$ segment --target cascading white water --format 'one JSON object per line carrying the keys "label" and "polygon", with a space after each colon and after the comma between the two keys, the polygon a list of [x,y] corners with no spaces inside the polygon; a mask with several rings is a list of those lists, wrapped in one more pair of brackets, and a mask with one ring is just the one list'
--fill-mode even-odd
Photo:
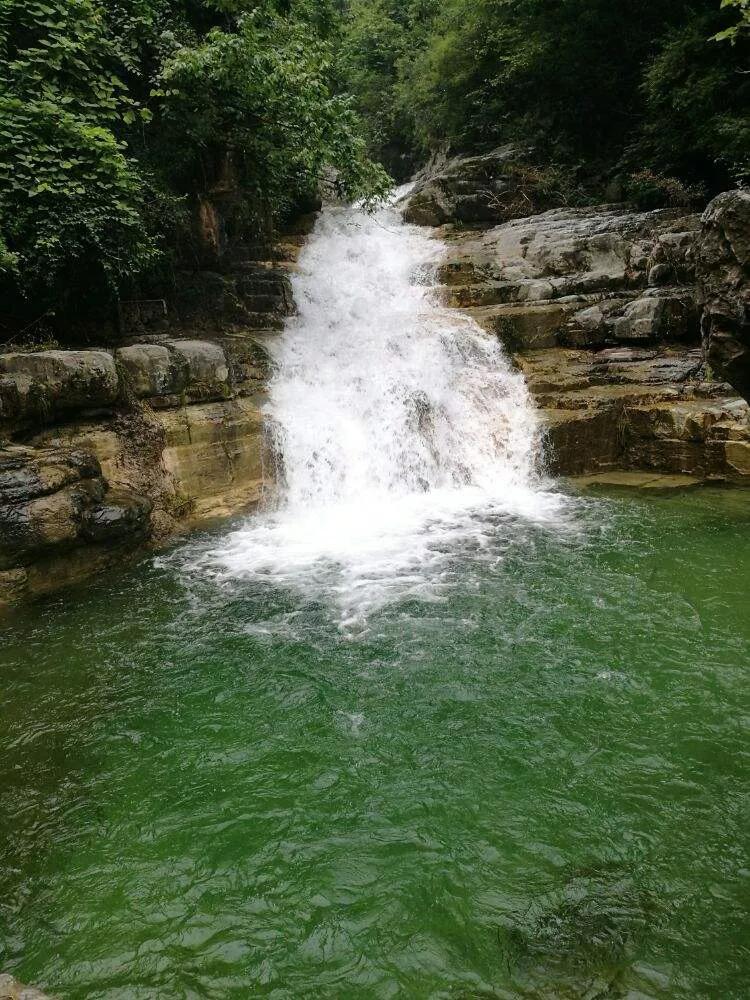
{"label": "cascading white water", "polygon": [[293,283],[299,314],[289,321],[273,350],[276,371],[270,383],[267,415],[283,471],[279,507],[253,518],[200,561],[219,577],[261,577],[296,586],[315,584],[335,593],[345,612],[356,616],[392,598],[433,585],[457,545],[481,547],[496,530],[498,513],[545,521],[558,509],[560,499],[540,488],[537,471],[539,433],[536,415],[522,376],[512,368],[496,339],[481,330],[472,319],[439,305],[429,287],[429,273],[446,248],[421,230],[404,224],[397,209],[391,205],[371,217],[354,208],[327,207],[301,256]]}

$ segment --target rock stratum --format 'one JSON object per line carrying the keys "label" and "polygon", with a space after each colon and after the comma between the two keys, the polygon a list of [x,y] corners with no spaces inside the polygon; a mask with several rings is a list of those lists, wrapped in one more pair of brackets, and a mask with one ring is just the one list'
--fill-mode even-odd
{"label": "rock stratum", "polygon": [[[403,208],[407,221],[435,224],[449,251],[437,272],[444,303],[470,313],[485,330],[498,337],[526,378],[545,425],[549,468],[555,474],[597,477],[615,473],[640,473],[645,484],[669,475],[676,482],[750,483],[750,385],[748,317],[750,226],[750,195],[742,191],[727,192],[712,202],[702,217],[684,210],[633,211],[621,205],[553,209],[515,218],[522,204],[508,147],[483,157],[448,160],[420,179]],[[488,227],[488,220],[508,220]]]}
{"label": "rock stratum", "polygon": [[150,302],[129,310],[127,330],[117,347],[81,350],[9,351],[0,354],[0,607],[75,581],[207,519],[252,509],[273,484],[273,460],[266,452],[261,411],[269,365],[266,345],[294,308],[288,273],[297,247],[293,239],[277,261],[235,261],[231,275],[200,272],[194,276],[195,302],[170,319]]}

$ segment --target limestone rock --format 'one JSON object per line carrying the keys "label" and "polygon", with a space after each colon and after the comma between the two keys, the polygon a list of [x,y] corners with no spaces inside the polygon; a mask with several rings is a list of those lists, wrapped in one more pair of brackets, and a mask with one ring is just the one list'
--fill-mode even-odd
{"label": "limestone rock", "polygon": [[702,217],[702,231],[697,247],[697,273],[704,304],[703,325],[704,343],[708,360],[712,367],[744,397],[750,400],[750,190],[736,190],[723,193],[711,202]]}
{"label": "limestone rock", "polygon": [[62,452],[17,446],[0,450],[0,569],[11,569],[27,563],[41,553],[75,544],[80,528],[82,512],[103,498],[106,487],[98,464],[93,457],[74,452]]}
{"label": "limestone rock", "polygon": [[631,300],[605,300],[576,314],[569,325],[568,333],[561,339],[575,345],[597,347],[609,343],[655,342],[694,339],[699,326],[699,313],[692,289],[674,288],[661,289],[649,288],[641,297]]}
{"label": "limestone rock", "polygon": [[178,371],[184,380],[185,388],[191,400],[210,400],[226,398],[230,393],[228,362],[224,350],[217,344],[206,340],[169,340],[166,345],[175,358]]}
{"label": "limestone rock", "polygon": [[265,263],[250,259],[240,259],[233,262],[229,273],[220,273],[212,271],[182,272],[178,275],[178,290],[173,306],[176,321],[181,328],[212,337],[231,332],[246,332],[250,330],[277,330],[282,327],[284,318],[294,313],[294,302],[290,280],[284,265],[280,263]]}
{"label": "limestone rock", "polygon": [[149,518],[153,505],[148,498],[123,491],[118,492],[110,491],[99,504],[85,511],[82,518],[81,535],[88,541],[99,543],[117,541],[128,538],[134,542],[144,541],[150,534],[150,523]]}
{"label": "limestone rock", "polygon": [[597,474],[614,470],[639,471],[741,482],[750,474],[750,409],[744,401],[728,394],[729,386],[703,382],[701,352],[676,346],[654,350],[622,348],[601,351],[549,349],[523,353],[516,358],[539,405],[546,432],[548,460],[551,472],[568,475]]}
{"label": "limestone rock", "polygon": [[[743,482],[750,473],[750,411],[725,382],[715,380],[705,366],[700,345],[700,302],[694,279],[700,218],[680,211],[634,212],[624,206],[555,209],[478,232],[445,227],[441,234],[449,249],[445,260],[438,268],[443,303],[465,309],[484,329],[499,339],[523,372],[539,408],[546,435],[546,451],[550,471],[560,474],[640,473],[652,481],[667,475],[679,482],[713,479]],[[750,229],[735,206],[721,224],[733,233],[718,267],[719,245],[710,247],[713,271],[698,262],[714,284],[715,323],[731,316],[735,335],[746,313],[747,265]]]}
{"label": "limestone rock", "polygon": [[132,345],[117,350],[115,356],[126,383],[126,392],[131,393],[138,399],[145,399],[170,395],[177,393],[184,387],[180,380],[180,373],[173,359],[173,355],[166,346],[150,343]]}
{"label": "limestone rock", "polygon": [[222,346],[212,341],[187,339],[163,339],[158,343],[136,344],[121,348],[115,354],[124,378],[127,391],[139,399],[148,399],[152,405],[162,407],[177,406],[183,403],[225,399],[232,393],[229,364]]}
{"label": "limestone rock", "polygon": [[30,353],[18,352],[0,354],[0,424],[14,421],[38,424],[47,423],[58,417],[89,410],[108,409],[116,403],[119,393],[119,381],[114,360],[111,354],[105,351],[68,351],[54,350]]}
{"label": "limestone rock", "polygon": [[190,521],[240,512],[256,505],[274,477],[273,457],[265,454],[261,404],[272,361],[265,345],[295,309],[289,277],[302,238],[267,262],[255,260],[252,247],[235,247],[220,273],[202,271],[182,284],[178,300],[160,304],[153,324],[143,314],[144,302],[125,304],[121,344],[116,351],[11,352],[0,356],[0,606],[54,590],[109,567],[148,542],[163,541]]}
{"label": "limestone rock", "polygon": [[0,571],[14,573],[3,581],[6,589],[22,585],[17,571],[36,562],[93,542],[109,544],[123,540],[140,541],[149,536],[151,504],[146,498],[132,495],[109,493],[98,460],[88,452],[61,448],[38,448],[16,445],[0,449]]}
{"label": "limestone rock", "polygon": [[163,464],[176,484],[179,494],[190,499],[191,515],[198,517],[219,516],[252,506],[260,500],[268,477],[264,460],[263,417],[256,404],[249,399],[241,398],[220,403],[216,402],[159,412],[156,416],[164,431]]}
{"label": "limestone rock", "polygon": [[[529,282],[547,281],[554,295],[611,291],[617,288],[645,288],[656,258],[666,252],[663,248],[677,242],[684,259],[689,251],[683,244],[694,240],[700,223],[698,216],[674,210],[635,212],[624,206],[603,205],[584,208],[557,208],[532,216],[515,219],[480,233],[447,233],[451,250],[438,272],[445,284],[469,285],[474,281],[512,281],[519,285],[521,299],[528,298],[523,290]],[[670,283],[675,284],[675,269],[680,271],[680,284],[690,284],[689,266],[678,263],[669,269]]]}

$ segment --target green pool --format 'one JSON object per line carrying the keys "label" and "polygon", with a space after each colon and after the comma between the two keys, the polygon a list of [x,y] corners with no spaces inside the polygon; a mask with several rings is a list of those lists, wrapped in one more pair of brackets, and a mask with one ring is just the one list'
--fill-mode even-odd
{"label": "green pool", "polygon": [[[275,579],[217,580],[180,551],[32,607],[2,623],[0,658],[0,968],[65,999],[280,998],[747,998],[750,985],[750,493],[707,491],[664,497],[617,494],[578,502],[564,530],[501,517],[483,548],[457,542],[440,560],[439,580],[376,607],[357,628],[346,628],[326,586],[301,591]],[[215,535],[187,543],[188,554],[217,543]]]}

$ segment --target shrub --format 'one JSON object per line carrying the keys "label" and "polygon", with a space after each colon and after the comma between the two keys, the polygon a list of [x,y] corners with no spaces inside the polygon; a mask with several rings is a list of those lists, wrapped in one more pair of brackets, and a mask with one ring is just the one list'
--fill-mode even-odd
{"label": "shrub", "polygon": [[663,176],[647,168],[629,175],[625,187],[626,196],[638,209],[647,210],[666,207],[677,208],[695,207],[705,200],[705,188],[701,185],[689,185],[674,177]]}

